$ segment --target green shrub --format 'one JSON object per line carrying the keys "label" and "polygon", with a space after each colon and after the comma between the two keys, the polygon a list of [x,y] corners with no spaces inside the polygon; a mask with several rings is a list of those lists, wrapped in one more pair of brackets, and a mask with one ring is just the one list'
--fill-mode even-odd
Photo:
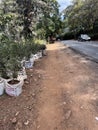
{"label": "green shrub", "polygon": [[65,40],[74,39],[75,37],[74,33],[73,32],[70,32],[63,34],[60,39]]}

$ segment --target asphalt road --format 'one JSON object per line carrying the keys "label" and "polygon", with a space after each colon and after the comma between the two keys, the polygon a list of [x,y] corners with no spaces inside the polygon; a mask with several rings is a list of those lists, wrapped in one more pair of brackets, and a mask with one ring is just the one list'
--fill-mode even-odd
{"label": "asphalt road", "polygon": [[63,43],[75,51],[77,51],[77,52],[87,56],[87,57],[96,62],[98,62],[98,42],[94,41],[79,42],[74,40],[65,40],[67,41],[62,41],[62,43]]}

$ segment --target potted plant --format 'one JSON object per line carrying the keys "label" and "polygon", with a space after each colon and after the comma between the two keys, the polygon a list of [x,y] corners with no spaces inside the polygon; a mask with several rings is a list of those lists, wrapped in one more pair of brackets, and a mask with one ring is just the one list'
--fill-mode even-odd
{"label": "potted plant", "polygon": [[11,95],[12,96],[19,96],[20,95],[22,91],[22,87],[24,82],[22,78],[21,79],[17,79],[18,75],[18,73],[21,69],[21,63],[19,61],[18,62],[16,58],[13,58],[9,60],[7,64],[7,67],[10,72],[11,72],[10,77],[11,79],[6,82],[6,89],[5,89],[7,94]]}
{"label": "potted plant", "polygon": [[20,57],[20,52],[18,43],[12,42],[10,42],[9,47],[9,53],[7,63],[5,64],[7,72],[9,72],[10,79],[7,81],[6,82],[6,86],[5,90],[8,95],[13,96],[18,96],[20,95],[22,91],[22,87],[24,82],[23,79],[18,80],[17,78],[18,76],[18,72],[22,69],[21,62],[20,62],[22,57]]}
{"label": "potted plant", "polygon": [[45,56],[46,54],[45,49],[46,51],[46,45],[44,44],[40,44],[40,49],[42,53],[42,56]]}
{"label": "potted plant", "polygon": [[28,43],[24,45],[25,55],[25,68],[32,68],[34,63],[34,61],[31,57],[32,53],[32,44],[30,43]]}
{"label": "potted plant", "polygon": [[34,55],[33,54],[34,60],[36,60],[42,57],[42,54],[41,56],[39,52],[40,50],[40,44],[36,43],[35,42],[32,46],[32,52]]}

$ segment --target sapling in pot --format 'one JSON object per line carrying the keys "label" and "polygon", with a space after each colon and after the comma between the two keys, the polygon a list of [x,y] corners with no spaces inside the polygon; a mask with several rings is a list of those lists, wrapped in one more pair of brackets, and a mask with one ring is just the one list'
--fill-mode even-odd
{"label": "sapling in pot", "polygon": [[46,45],[44,44],[40,44],[40,49],[42,52],[42,56],[45,56],[46,54],[45,55]]}
{"label": "sapling in pot", "polygon": [[19,96],[22,92],[22,87],[24,82],[23,79],[18,80],[17,77],[18,79],[18,73],[21,69],[21,65],[20,61],[16,58],[12,57],[14,58],[11,57],[8,61],[7,66],[7,68],[10,72],[10,77],[11,79],[10,80],[6,82],[6,89],[5,90],[8,95],[13,96]]}
{"label": "sapling in pot", "polygon": [[25,57],[28,62],[30,59],[30,58],[32,51],[32,45],[29,41],[28,43],[25,43],[24,48]]}
{"label": "sapling in pot", "polygon": [[31,43],[26,43],[24,46],[24,50],[25,54],[24,52],[25,58],[25,64],[24,64],[26,68],[31,68],[33,64],[32,64],[30,60],[32,52],[31,51]]}
{"label": "sapling in pot", "polygon": [[12,81],[9,81],[13,83],[12,84],[14,83],[14,80],[16,84],[16,80],[18,76],[18,73],[21,69],[22,68],[21,64],[20,60],[21,62],[21,59],[19,55],[20,55],[20,51],[18,45],[18,43],[11,43],[9,47],[9,57],[6,64],[6,68],[10,75],[9,75],[11,79],[12,77]]}
{"label": "sapling in pot", "polygon": [[6,66],[8,70],[9,72],[10,70],[11,75],[10,73],[10,77],[13,79],[9,82],[12,84],[20,82],[18,80],[17,82],[18,73],[21,69],[21,65],[20,60],[19,62],[16,58],[12,58],[10,59],[9,59]]}
{"label": "sapling in pot", "polygon": [[18,44],[16,43],[10,43],[9,50],[9,56],[8,60],[6,64],[7,71],[8,71],[10,75],[9,74],[10,78],[6,83],[6,87],[5,90],[8,95],[13,96],[18,96],[20,95],[22,91],[22,87],[24,82],[23,79],[18,80],[17,77],[18,79],[18,72],[22,69],[21,62],[20,63],[22,56],[20,59],[20,54],[19,50],[20,51],[18,47]]}

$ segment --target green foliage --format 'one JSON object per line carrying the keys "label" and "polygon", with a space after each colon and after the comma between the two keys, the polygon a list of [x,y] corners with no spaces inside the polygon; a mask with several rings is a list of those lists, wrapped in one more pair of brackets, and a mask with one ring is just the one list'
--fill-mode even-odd
{"label": "green foliage", "polygon": [[[7,0],[9,1],[3,0],[0,5],[1,5],[0,10],[0,23],[1,31],[3,30],[6,35],[7,36],[14,40],[18,41],[23,40],[23,37],[26,40],[30,38],[36,37],[34,36],[36,35],[35,32],[36,32],[42,37],[40,38],[45,38],[46,32],[47,27],[48,27],[49,28],[47,32],[50,31],[50,32],[54,32],[55,31],[55,27],[54,22],[55,22],[52,17],[56,16],[54,17],[56,18],[58,14],[58,5],[56,0],[47,0],[49,1],[43,0],[38,1],[32,0],[27,1],[25,0],[15,0],[17,1],[11,0]],[[37,32],[36,30],[36,26],[39,22],[40,24],[40,19],[41,21],[41,23],[43,23],[45,27],[47,23],[48,20],[49,25],[46,27],[44,29],[42,25],[41,26]],[[49,15],[49,19],[48,17]]]}
{"label": "green foliage", "polygon": [[46,44],[46,40],[36,39],[35,38],[34,43],[41,44]]}
{"label": "green foliage", "polygon": [[73,32],[70,32],[63,34],[61,37],[62,40],[67,40],[76,38],[74,37],[74,33]]}
{"label": "green foliage", "polygon": [[[21,33],[21,35],[23,35],[26,39],[31,37],[34,36],[33,33],[33,31],[36,31],[36,32],[40,38],[45,38],[46,34],[46,29],[48,29],[48,31],[53,32],[55,31],[55,24],[54,26],[55,21],[53,22],[52,18],[49,16],[52,16],[58,12],[58,4],[56,0],[47,0],[49,1],[43,0],[38,1],[32,0],[27,1],[23,0],[17,0],[18,8],[19,6],[18,11],[21,17],[19,18],[23,20],[23,29]],[[21,9],[22,7],[22,11]],[[37,28],[36,27],[37,24]],[[37,29],[37,31],[35,30]]]}
{"label": "green foliage", "polygon": [[40,50],[45,50],[46,49],[46,45],[44,44],[40,44]]}
{"label": "green foliage", "polygon": [[19,48],[19,44],[16,42],[11,41],[7,39],[5,39],[1,41],[0,46],[0,74],[3,78],[7,78],[9,76],[7,75],[9,71],[11,73],[13,78],[15,78],[15,74],[17,78],[17,74],[21,67],[21,65],[20,61],[21,61],[23,57],[21,55],[20,57],[21,50]]}
{"label": "green foliage", "polygon": [[69,6],[62,12],[65,14],[65,18],[67,22],[68,23],[66,23],[69,28],[70,31],[74,31],[75,33],[75,30],[78,34],[79,31],[83,31],[85,32],[86,30],[90,30],[94,29],[95,22],[98,18],[98,1],[96,0],[73,0],[72,3],[73,4]]}
{"label": "green foliage", "polygon": [[51,2],[50,3],[50,7],[53,9],[49,11],[51,12],[46,11],[48,12],[44,12],[44,14],[39,21],[37,25],[37,33],[39,38],[39,35],[44,38],[47,39],[48,37],[48,36],[52,35],[50,36],[55,36],[60,33],[60,28],[62,27],[62,23],[59,11],[58,7],[59,9],[59,6],[56,0],[50,0]]}
{"label": "green foliage", "polygon": [[9,57],[11,58],[7,61],[6,66],[7,70],[12,74],[10,76],[14,78],[17,78],[18,74],[18,73],[21,69],[22,68],[21,65],[20,61],[19,61],[14,57]]}
{"label": "green foliage", "polygon": [[35,54],[36,52],[46,48],[46,46],[42,44],[36,43],[33,41],[35,37],[39,38],[46,38],[49,34],[58,33],[59,27],[61,23],[59,14],[58,9],[58,4],[56,0],[42,0],[38,1],[34,0],[15,0],[17,1],[11,0],[2,0],[0,4],[0,76],[7,77],[7,73],[8,75],[10,71],[11,73],[13,78],[17,77],[18,72],[21,68],[21,66],[20,61],[24,58],[22,57],[26,57],[26,59],[29,59],[32,53]]}
{"label": "green foliage", "polygon": [[8,56],[6,57],[5,57],[7,53],[8,55],[8,51],[6,45],[0,44],[0,76],[7,78],[5,77],[7,77],[6,70],[6,66],[5,65],[7,61]]}
{"label": "green foliage", "polygon": [[93,26],[94,32],[97,33],[98,31],[98,19],[96,19]]}

